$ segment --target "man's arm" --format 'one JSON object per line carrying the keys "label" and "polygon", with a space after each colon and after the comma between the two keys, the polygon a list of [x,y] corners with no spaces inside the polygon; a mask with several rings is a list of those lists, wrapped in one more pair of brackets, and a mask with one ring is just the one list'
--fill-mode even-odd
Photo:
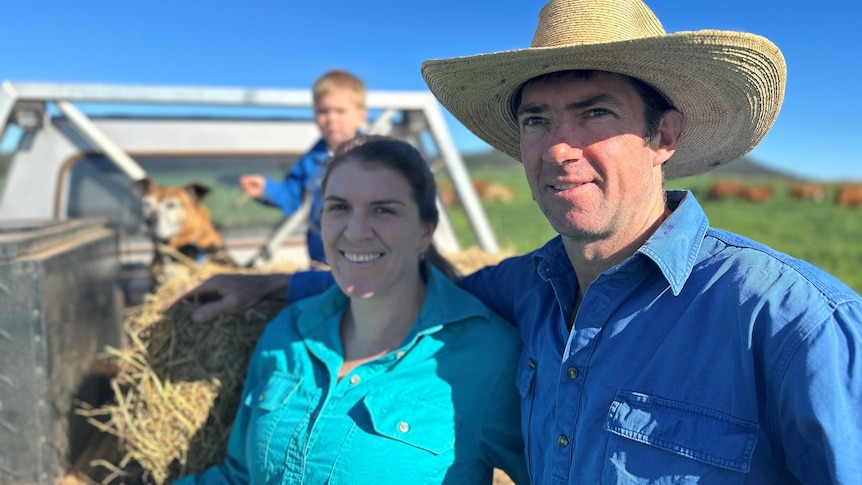
{"label": "man's arm", "polygon": [[206,323],[215,319],[218,315],[226,313],[237,313],[250,307],[267,297],[286,298],[286,292],[291,276],[290,274],[220,274],[211,277],[179,298],[198,302],[201,305],[192,312],[192,319],[194,323]]}
{"label": "man's arm", "polygon": [[[275,297],[286,298],[288,302],[294,302],[323,292],[335,283],[330,271],[311,270],[289,274],[224,274],[214,276],[181,297],[183,299],[198,299],[202,304],[192,313],[192,318],[195,323],[205,323],[213,320],[221,313],[236,313],[252,306],[266,297]],[[506,260],[495,266],[488,266],[462,278],[460,284],[509,322],[517,325],[514,303],[523,291],[518,285],[527,283],[530,279],[523,276],[525,271],[533,272],[532,263],[528,257],[515,257]]]}
{"label": "man's arm", "polygon": [[206,323],[212,321],[220,314],[241,312],[266,298],[280,298],[291,302],[320,293],[335,283],[329,271],[306,271],[292,274],[281,273],[271,274],[222,274],[213,276],[182,296],[181,299],[190,299],[198,301],[200,305],[192,314],[193,323]]}
{"label": "man's arm", "polygon": [[773,432],[782,440],[787,466],[802,483],[862,483],[862,407],[862,302],[854,301],[841,303],[835,310],[832,317],[813,327],[802,339],[781,375],[774,404],[770,406],[773,420]]}
{"label": "man's arm", "polygon": [[518,325],[517,315],[515,307],[521,296],[529,290],[529,286],[533,280],[530,276],[536,274],[530,255],[508,258],[496,265],[484,267],[469,275],[465,276],[461,279],[461,286],[474,295],[492,310],[514,325]]}

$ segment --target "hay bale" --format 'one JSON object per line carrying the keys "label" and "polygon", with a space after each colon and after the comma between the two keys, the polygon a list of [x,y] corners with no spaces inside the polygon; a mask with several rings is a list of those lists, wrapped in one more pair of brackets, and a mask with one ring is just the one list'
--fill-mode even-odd
{"label": "hay bale", "polygon": [[[172,269],[178,276],[158,289],[143,305],[128,309],[124,321],[124,329],[128,342],[122,349],[108,348],[106,352],[119,371],[111,382],[115,401],[98,408],[77,410],[94,426],[116,438],[118,453],[92,460],[90,477],[99,476],[102,483],[114,482],[161,485],[191,473],[198,473],[224,460],[231,426],[241,396],[247,365],[257,340],[266,324],[284,307],[284,301],[266,300],[239,315],[222,315],[212,324],[196,325],[191,322],[191,314],[198,303],[177,298],[213,274],[225,272],[257,273],[266,272],[291,272],[298,268],[283,266],[261,270],[231,269],[211,266],[193,268],[182,266]],[[490,254],[478,249],[470,249],[460,253],[447,255],[460,272],[467,274],[482,266],[499,261],[508,253]]]}
{"label": "hay bale", "polygon": [[477,247],[471,247],[464,250],[453,253],[445,253],[444,256],[456,267],[460,274],[465,275],[469,274],[485,266],[496,264],[502,260],[515,254],[511,249],[503,249],[494,253],[489,252]]}
{"label": "hay bale", "polygon": [[[248,361],[263,327],[285,306],[284,301],[266,300],[240,314],[223,314],[210,324],[198,325],[191,323],[191,313],[198,304],[182,299],[166,309],[178,297],[204,279],[228,269],[215,266],[192,268],[179,266],[171,269],[179,276],[149,295],[145,304],[127,309],[123,327],[127,341],[122,349],[109,348],[105,351],[118,370],[111,383],[115,401],[96,409],[82,409],[78,412],[87,416],[90,423],[106,433],[116,436],[120,451],[119,455],[90,462],[97,467],[110,469],[109,478],[123,477],[125,482],[161,484],[184,475],[202,471],[212,464],[223,461],[232,420],[238,406]],[[243,268],[229,271],[250,272]]]}

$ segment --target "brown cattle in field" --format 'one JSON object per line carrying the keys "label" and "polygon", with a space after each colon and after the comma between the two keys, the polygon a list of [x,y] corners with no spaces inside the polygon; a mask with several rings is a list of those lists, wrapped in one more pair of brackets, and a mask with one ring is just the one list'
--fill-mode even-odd
{"label": "brown cattle in field", "polygon": [[513,200],[516,192],[514,187],[499,183],[488,183],[479,194],[481,199],[485,202],[502,202],[507,203]]}
{"label": "brown cattle in field", "polygon": [[792,187],[789,193],[790,198],[802,200],[811,200],[817,202],[822,202],[826,196],[826,187],[819,184],[802,184]]}
{"label": "brown cattle in field", "polygon": [[705,199],[708,200],[724,200],[722,199],[737,197],[743,187],[742,183],[737,181],[719,181],[712,184],[708,190]]}
{"label": "brown cattle in field", "polygon": [[770,186],[743,186],[737,194],[737,197],[742,200],[746,200],[752,202],[760,203],[768,201],[774,195],[774,187]]}
{"label": "brown cattle in field", "polygon": [[[499,183],[490,183],[480,179],[474,179],[472,182],[473,188],[481,200],[485,202],[511,202],[515,195],[516,191],[514,187]],[[439,180],[438,187],[440,198],[445,207],[450,208],[459,205],[459,200],[453,186],[452,182],[448,180]]]}
{"label": "brown cattle in field", "polygon": [[458,204],[458,200],[454,190],[453,184],[448,180],[441,180],[437,183],[440,198],[442,202],[445,207],[449,208],[453,207]]}
{"label": "brown cattle in field", "polygon": [[472,180],[472,183],[474,190],[477,194],[481,194],[484,191],[488,184],[485,180],[477,178]]}
{"label": "brown cattle in field", "polygon": [[862,207],[862,184],[847,184],[839,187],[836,196],[836,206],[858,207]]}

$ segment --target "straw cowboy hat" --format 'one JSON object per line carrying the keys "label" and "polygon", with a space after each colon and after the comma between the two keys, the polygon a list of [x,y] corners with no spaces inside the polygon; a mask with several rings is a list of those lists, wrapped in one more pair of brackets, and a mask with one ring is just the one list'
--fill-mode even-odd
{"label": "straw cowboy hat", "polygon": [[482,140],[520,161],[519,131],[513,98],[524,82],[547,73],[569,70],[599,70],[623,74],[642,80],[660,91],[686,118],[685,128],[676,152],[664,165],[665,177],[669,179],[699,174],[743,156],[761,141],[777,118],[784,95],[786,68],[781,51],[766,38],[749,33],[711,30],[667,34],[651,10],[639,0],[552,0],[542,9],[531,48],[449,59],[425,61],[422,66],[422,74],[431,91],[452,114]]}

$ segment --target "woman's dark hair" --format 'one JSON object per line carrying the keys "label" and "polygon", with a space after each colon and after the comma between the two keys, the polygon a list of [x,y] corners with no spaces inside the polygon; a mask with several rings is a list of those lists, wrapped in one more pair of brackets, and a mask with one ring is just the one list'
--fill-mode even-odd
{"label": "woman's dark hair", "polygon": [[[324,193],[331,173],[340,165],[346,162],[355,162],[368,166],[377,166],[389,169],[401,175],[409,184],[414,201],[418,207],[420,220],[424,223],[438,224],[439,214],[436,202],[437,188],[435,179],[428,165],[417,149],[408,143],[391,137],[372,135],[365,135],[351,139],[337,147],[322,179],[321,186]],[[458,274],[453,265],[438,252],[432,243],[429,247],[421,263],[420,270],[422,277],[427,280],[428,274],[427,263],[432,264],[453,281],[457,279]]]}

